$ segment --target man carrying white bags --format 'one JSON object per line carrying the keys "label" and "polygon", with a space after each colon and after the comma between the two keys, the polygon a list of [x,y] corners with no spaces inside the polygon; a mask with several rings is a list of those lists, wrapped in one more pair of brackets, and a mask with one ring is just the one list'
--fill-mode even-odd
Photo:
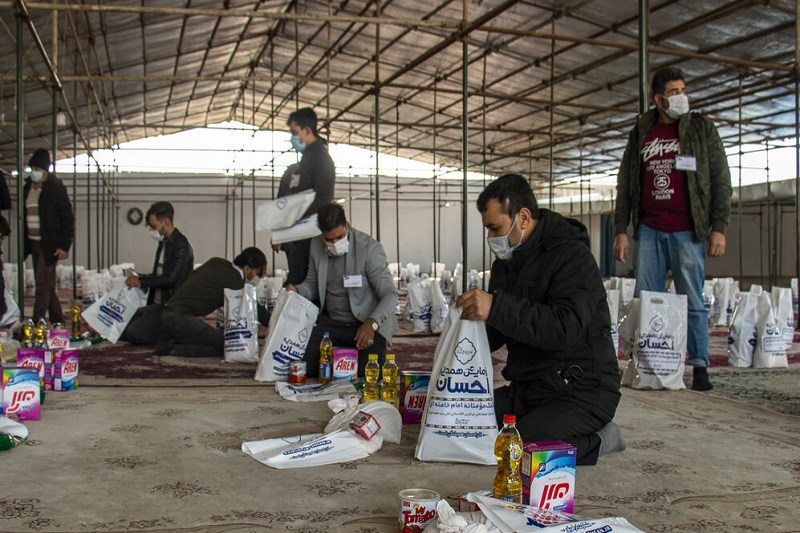
{"label": "man carrying white bags", "polygon": [[463,309],[461,319],[486,321],[489,344],[493,351],[506,344],[509,358],[502,374],[511,384],[495,390],[495,413],[499,424],[505,414],[516,414],[518,429],[524,442],[561,440],[577,447],[577,465],[595,465],[598,456],[623,450],[626,445],[617,426],[612,421],[619,400],[620,375],[611,337],[609,312],[601,276],[590,250],[587,229],[578,222],[537,206],[536,199],[527,181],[520,175],[510,174],[493,181],[479,196],[477,206],[488,233],[488,244],[497,257],[492,266],[489,293],[473,288],[460,296],[456,304]]}

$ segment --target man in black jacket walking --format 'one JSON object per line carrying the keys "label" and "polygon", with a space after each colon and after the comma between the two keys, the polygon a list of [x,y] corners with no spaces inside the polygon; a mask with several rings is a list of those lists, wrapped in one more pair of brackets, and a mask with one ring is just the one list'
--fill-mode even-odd
{"label": "man in black jacket walking", "polygon": [[464,293],[456,303],[463,308],[461,319],[485,321],[491,349],[496,350],[505,344],[508,350],[507,363],[501,374],[512,383],[495,391],[495,411],[499,424],[505,414],[515,414],[523,442],[562,440],[577,447],[577,464],[595,464],[599,456],[626,448],[619,429],[612,421],[619,400],[620,374],[610,335],[610,318],[601,276],[589,247],[589,237],[582,223],[539,207],[529,184],[521,175],[509,174],[491,183],[478,198],[477,205],[488,233],[488,244],[497,257],[492,266],[489,292],[473,289]]}
{"label": "man in black jacket walking", "polygon": [[35,151],[29,162],[31,173],[25,181],[23,194],[24,240],[24,256],[32,255],[36,287],[33,314],[34,320],[49,313],[50,323],[64,323],[62,309],[55,289],[56,283],[56,265],[58,261],[66,259],[72,243],[74,228],[74,217],[66,188],[53,172],[49,172],[51,162],[49,152],[40,148]]}
{"label": "man in black jacket walking", "polygon": [[[151,205],[145,217],[151,237],[158,242],[152,274],[143,276],[131,275],[126,280],[127,287],[138,287],[149,291],[146,307],[140,308],[129,323],[121,338],[139,345],[156,344],[161,338],[161,313],[163,306],[186,280],[192,272],[194,265],[193,249],[188,239],[173,225],[174,209],[170,202],[160,201]],[[160,262],[163,251],[164,260]]]}

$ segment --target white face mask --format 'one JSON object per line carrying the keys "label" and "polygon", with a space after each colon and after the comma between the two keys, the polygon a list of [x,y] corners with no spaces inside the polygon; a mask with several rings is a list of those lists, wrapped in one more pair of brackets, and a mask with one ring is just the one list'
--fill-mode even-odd
{"label": "white face mask", "polygon": [[326,247],[329,254],[333,256],[342,256],[347,252],[349,245],[348,237],[346,236],[339,240],[334,243],[326,242]]}
{"label": "white face mask", "polygon": [[163,235],[157,230],[149,230],[150,235],[154,240],[158,242],[162,242],[164,239],[164,235]]}
{"label": "white face mask", "polygon": [[43,171],[33,170],[31,172],[31,178],[32,182],[37,183],[39,183],[43,181],[44,175]]}
{"label": "white face mask", "polygon": [[497,237],[487,237],[487,243],[498,259],[503,260],[509,260],[512,256],[515,249],[521,245],[524,234],[524,230],[523,230],[518,243],[513,247],[509,245],[508,237],[515,226],[516,220],[516,216],[511,227],[506,235]]}
{"label": "white face mask", "polygon": [[667,99],[669,106],[665,111],[668,116],[674,120],[678,120],[680,116],[689,112],[689,103],[688,96],[683,93],[670,96]]}

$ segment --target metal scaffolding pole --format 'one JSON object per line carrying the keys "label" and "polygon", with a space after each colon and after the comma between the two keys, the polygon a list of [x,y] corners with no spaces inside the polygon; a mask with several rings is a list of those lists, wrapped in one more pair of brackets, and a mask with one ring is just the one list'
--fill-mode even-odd
{"label": "metal scaffolding pole", "polygon": [[[256,181],[255,174],[254,171],[251,180],[251,184],[252,200],[251,204],[252,210],[252,220],[253,242],[253,247],[256,247],[256,185]],[[266,271],[262,274],[266,275]]]}
{"label": "metal scaffolding pole", "polygon": [[639,71],[638,75],[639,89],[639,114],[644,114],[648,108],[648,85],[647,81],[648,59],[649,18],[649,0],[639,0]]}
{"label": "metal scaffolding pole", "polygon": [[[92,269],[91,250],[91,182],[91,163],[87,158],[86,181],[86,221],[87,225],[86,230],[86,236],[87,244],[86,253],[87,263],[86,267],[88,271]],[[87,139],[87,151],[90,151],[90,145]]]}
{"label": "metal scaffolding pole", "polygon": [[[436,135],[435,131],[437,116],[437,92],[434,90],[433,103],[433,112],[434,134],[432,137],[432,169],[433,175],[432,179],[433,183],[432,189],[433,221],[432,232],[433,230],[433,258],[434,262],[438,262],[437,233],[437,215],[439,211],[437,203],[436,190]],[[438,79],[438,72],[434,79],[434,86],[436,86]]]}
{"label": "metal scaffolding pole", "polygon": [[737,206],[738,228],[738,239],[739,249],[738,253],[739,265],[739,285],[744,291],[743,274],[743,244],[742,231],[743,227],[742,222],[742,206],[743,202],[742,195],[742,126],[741,122],[742,114],[742,100],[743,76],[739,75],[739,82],[738,115],[739,116],[738,135],[738,145],[739,149],[738,154],[738,199]]}
{"label": "metal scaffolding pole", "polygon": [[17,80],[16,87],[17,125],[16,129],[17,139],[17,168],[18,172],[17,181],[16,231],[17,251],[17,302],[22,316],[25,316],[24,297],[25,282],[24,277],[25,270],[24,265],[23,212],[24,200],[23,195],[24,155],[24,98],[23,65],[23,18],[18,12],[16,18],[16,66]]}
{"label": "metal scaffolding pole", "polygon": [[[554,108],[551,104],[549,107],[549,209],[554,210],[554,166],[553,162],[554,152]],[[554,83],[555,43],[554,38],[551,42],[550,71],[550,78],[549,83],[550,87],[550,101],[554,100]],[[552,19],[552,33],[555,34],[555,18]],[[530,150],[530,142],[529,144],[529,152]]]}
{"label": "metal scaffolding pole", "polygon": [[[97,265],[98,271],[103,269],[104,266],[102,262],[100,247],[100,234],[101,232],[100,205],[95,208],[96,228],[95,234],[96,238],[96,249]],[[95,161],[96,178],[95,183],[95,196],[99,204],[102,203],[100,192],[100,170],[99,163]]]}
{"label": "metal scaffolding pole", "polygon": [[[73,300],[77,300],[77,224],[73,224],[73,234],[72,238],[73,242],[72,251],[72,288]],[[77,132],[73,128],[73,166],[72,189],[73,212],[77,212]]]}
{"label": "metal scaffolding pole", "polygon": [[796,167],[795,188],[795,222],[796,244],[796,263],[795,274],[798,280],[800,280],[800,2],[795,2],[795,61],[794,65],[795,85],[795,158]]}
{"label": "metal scaffolding pole", "polygon": [[[462,268],[462,292],[466,292],[468,284],[468,215],[467,211],[468,203],[468,173],[469,163],[468,136],[469,132],[468,127],[468,114],[469,110],[468,101],[468,38],[465,36],[462,41],[462,58],[463,62],[462,71],[462,165],[463,174],[462,179]],[[468,23],[468,12],[469,0],[463,0],[463,22],[465,29]]]}
{"label": "metal scaffolding pole", "polygon": [[229,196],[226,188],[225,197],[225,235],[224,252],[223,257],[228,258],[228,248],[229,226]]}
{"label": "metal scaffolding pole", "polygon": [[[375,28],[376,32],[375,44],[376,48],[375,55],[375,167],[376,171],[375,180],[376,191],[375,202],[375,229],[376,227],[375,239],[380,241],[380,184],[379,153],[380,137],[379,133],[380,115],[380,24],[376,24]],[[381,8],[381,0],[376,0],[376,16],[380,18]]]}
{"label": "metal scaffolding pole", "polygon": [[[396,167],[395,182],[395,209],[396,213],[395,217],[396,235],[396,248],[398,268],[399,273],[400,257],[400,219],[399,196],[399,149],[400,145],[399,136],[399,128],[396,128],[395,135],[396,139],[395,162]],[[396,118],[399,122],[399,101],[396,106]],[[431,277],[436,277],[434,273]]]}
{"label": "metal scaffolding pole", "polygon": [[234,252],[234,257],[238,253],[245,247],[243,245],[244,239],[244,190],[245,192],[243,177],[240,181],[241,186],[240,201],[240,246],[238,252]]}

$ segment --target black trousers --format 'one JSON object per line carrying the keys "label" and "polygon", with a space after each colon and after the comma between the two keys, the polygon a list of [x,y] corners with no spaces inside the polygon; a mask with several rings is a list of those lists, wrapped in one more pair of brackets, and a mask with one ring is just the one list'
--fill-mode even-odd
{"label": "black trousers", "polygon": [[[329,332],[334,348],[356,348],[355,335],[362,322],[355,322],[351,324],[343,324],[332,319],[324,312],[318,316],[317,322],[312,331],[304,358],[307,364],[307,376],[314,378],[319,377],[319,360],[320,352],[319,348],[325,332]],[[364,370],[367,363],[369,354],[379,354],[379,364],[382,365],[385,359],[386,349],[386,340],[383,336],[376,332],[374,336],[374,344],[366,349],[358,351],[358,376],[364,376]]]}
{"label": "black trousers", "polygon": [[[64,323],[61,306],[56,291],[56,269],[57,261],[51,264],[47,264],[42,250],[41,243],[37,241],[31,241],[30,246],[33,264],[35,279],[35,299],[32,319],[36,322],[39,317],[44,317],[47,312],[49,315],[50,323]],[[18,275],[24,276],[24,271]]]}
{"label": "black trousers", "polygon": [[161,319],[161,315],[164,308],[162,304],[152,304],[147,306],[139,308],[131,320],[120,338],[121,340],[130,342],[135,345],[153,345],[159,342],[163,339],[163,329]]}
{"label": "black trousers", "polygon": [[224,357],[224,333],[209,324],[199,317],[178,313],[166,307],[161,314],[161,323],[165,337],[174,343],[172,355],[184,357]]}
{"label": "black trousers", "polygon": [[296,286],[304,281],[307,273],[310,255],[310,246],[311,238],[298,241],[292,242],[287,254],[288,269],[287,282]]}
{"label": "black trousers", "polygon": [[593,403],[571,395],[565,395],[542,401],[534,405],[527,405],[513,383],[495,390],[494,398],[496,415],[499,427],[503,428],[503,414],[512,414],[516,416],[516,426],[524,443],[559,440],[574,446],[577,450],[577,465],[593,465],[597,463],[601,439],[596,432],[611,420],[603,420],[593,413]]}

